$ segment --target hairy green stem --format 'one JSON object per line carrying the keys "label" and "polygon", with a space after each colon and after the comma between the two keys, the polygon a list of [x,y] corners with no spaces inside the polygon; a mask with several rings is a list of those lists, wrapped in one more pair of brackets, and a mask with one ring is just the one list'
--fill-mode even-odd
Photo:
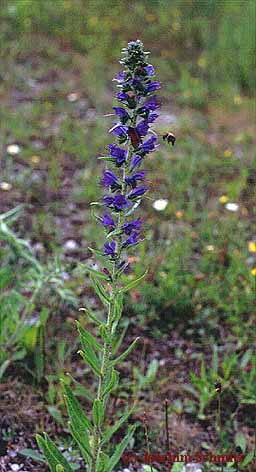
{"label": "hairy green stem", "polygon": [[[120,232],[117,239],[117,257],[113,264],[112,279],[112,288],[107,320],[106,329],[109,340],[109,342],[104,342],[101,364],[101,375],[99,381],[97,395],[97,399],[101,401],[103,400],[103,394],[107,379],[109,367],[109,363],[112,352],[112,342],[114,333],[112,333],[113,317],[113,313],[115,304],[115,300],[118,293],[117,281],[119,276],[118,271],[118,265],[121,261],[122,237],[121,228],[124,222],[125,218],[124,212],[120,212],[118,216],[117,228],[117,232]],[[99,426],[95,425],[92,436],[92,460],[90,465],[89,472],[97,472],[98,468],[101,451],[101,446],[102,432]],[[128,149],[127,164],[123,166],[122,185],[121,194],[126,195],[127,185],[125,181],[127,167],[129,167],[132,154],[132,147],[130,142]],[[134,127],[136,124],[136,117],[135,115],[132,121]]]}

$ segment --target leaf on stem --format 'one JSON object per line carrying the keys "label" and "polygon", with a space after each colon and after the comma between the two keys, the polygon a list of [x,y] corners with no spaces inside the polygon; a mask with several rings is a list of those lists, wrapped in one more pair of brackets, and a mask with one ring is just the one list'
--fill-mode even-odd
{"label": "leaf on stem", "polygon": [[125,351],[119,356],[115,359],[110,362],[110,366],[112,367],[118,363],[119,362],[125,359],[127,356],[132,350],[135,346],[137,342],[140,338],[141,337],[137,337]]}
{"label": "leaf on stem", "polygon": [[109,297],[104,288],[100,283],[95,277],[94,275],[90,274],[90,277],[95,290],[100,299],[105,306],[109,306],[110,302],[110,301]]}
{"label": "leaf on stem", "polygon": [[99,326],[103,324],[103,323],[100,322],[97,318],[92,312],[91,310],[87,308],[82,307],[78,309],[80,310],[78,311],[83,311],[87,313],[88,317],[93,321]]}
{"label": "leaf on stem", "polygon": [[103,348],[93,335],[89,332],[84,329],[78,321],[77,323],[78,329],[80,337],[81,342],[84,350],[86,351],[86,347],[89,345],[93,349],[98,350],[96,351],[102,352],[103,350]]}
{"label": "leaf on stem", "polygon": [[103,393],[103,398],[110,393],[113,389],[117,387],[119,379],[119,375],[118,372],[113,369],[112,368],[110,379],[106,386],[106,387]]}
{"label": "leaf on stem", "polygon": [[122,426],[124,422],[128,421],[127,420],[134,411],[135,407],[134,405],[130,410],[123,415],[121,417],[118,421],[116,421],[112,427],[108,427],[105,431],[103,435],[102,442],[101,444],[103,445],[110,440],[114,433]]}
{"label": "leaf on stem", "polygon": [[58,465],[60,465],[64,468],[65,472],[73,472],[72,468],[69,464],[66,459],[58,449],[54,443],[50,440],[49,436],[45,433],[43,438],[41,435],[36,435],[36,439],[39,447],[42,451],[49,465],[51,472],[56,472],[56,469]]}
{"label": "leaf on stem", "polygon": [[126,292],[138,286],[143,279],[144,279],[147,274],[148,271],[145,272],[145,273],[138,278],[132,281],[127,285],[120,290],[122,292]]}
{"label": "leaf on stem", "polygon": [[137,425],[134,425],[129,428],[128,432],[124,438],[119,445],[115,448],[115,452],[114,453],[109,460],[106,465],[106,472],[111,472],[119,461],[125,449],[133,436],[136,429]]}
{"label": "leaf on stem", "polygon": [[93,421],[95,425],[95,426],[99,427],[102,423],[104,419],[104,410],[103,405],[101,400],[97,399],[95,399],[93,405]]}

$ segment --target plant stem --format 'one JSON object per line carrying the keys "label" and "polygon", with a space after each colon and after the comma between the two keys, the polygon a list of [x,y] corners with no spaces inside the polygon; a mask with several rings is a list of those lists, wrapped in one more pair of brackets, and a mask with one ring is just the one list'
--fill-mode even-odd
{"label": "plant stem", "polygon": [[[101,375],[99,381],[97,395],[97,400],[103,401],[103,394],[108,374],[110,357],[112,353],[112,344],[114,333],[112,333],[113,315],[116,297],[118,293],[117,280],[118,282],[118,265],[121,261],[122,237],[121,228],[125,220],[125,216],[123,212],[120,212],[118,216],[117,229],[120,233],[117,239],[117,256],[113,264],[112,279],[112,288],[107,320],[106,329],[109,341],[104,343],[101,365]],[[94,428],[92,438],[92,461],[90,467],[89,472],[97,472],[101,449],[102,432],[99,426],[95,425]],[[123,166],[122,185],[121,194],[126,195],[127,186],[125,181],[126,173],[126,165]],[[129,143],[127,159],[127,168],[128,168],[132,154],[132,147]],[[136,122],[136,116],[133,119],[134,127]]]}

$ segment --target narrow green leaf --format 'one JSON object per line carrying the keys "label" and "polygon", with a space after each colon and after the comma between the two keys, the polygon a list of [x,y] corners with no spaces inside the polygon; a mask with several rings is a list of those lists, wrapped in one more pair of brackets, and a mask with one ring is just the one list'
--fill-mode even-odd
{"label": "narrow green leaf", "polygon": [[116,421],[112,427],[108,427],[105,431],[103,435],[102,442],[101,444],[103,445],[110,440],[113,435],[123,424],[123,423],[127,421],[127,420],[134,411],[135,407],[133,406],[130,410],[123,415],[121,417],[118,421]]}
{"label": "narrow green leaf", "polygon": [[101,372],[100,370],[99,363],[94,363],[94,362],[91,357],[89,357],[87,353],[81,350],[78,351],[78,352],[81,356],[88,364],[90,366],[97,376],[101,376]]}
{"label": "narrow green leaf", "polygon": [[84,307],[80,308],[79,307],[79,311],[83,311],[87,313],[88,317],[93,321],[99,326],[100,326],[104,323],[101,323],[91,311],[90,309],[86,308],[82,308]]}
{"label": "narrow green leaf", "polygon": [[94,275],[90,274],[90,277],[94,287],[95,291],[104,305],[108,306],[110,302],[109,296],[107,294],[104,288],[95,277]]}
{"label": "narrow green leaf", "polygon": [[245,452],[246,448],[246,439],[243,433],[241,432],[237,432],[235,436],[235,445],[240,447],[243,453]]}
{"label": "narrow green leaf", "polygon": [[74,439],[78,445],[82,453],[84,459],[87,463],[89,462],[92,455],[91,454],[89,439],[84,433],[84,431],[78,430],[76,424],[75,426],[74,422],[69,421],[68,424],[70,431],[71,434]]}
{"label": "narrow green leaf", "polygon": [[94,396],[92,394],[89,389],[88,389],[83,385],[75,379],[68,373],[66,375],[70,377],[70,378],[74,384],[74,388],[73,389],[74,395],[78,395],[86,398],[90,401],[92,402],[94,400]]}
{"label": "narrow green leaf", "polygon": [[254,458],[254,451],[252,451],[246,455],[242,463],[241,462],[242,467],[244,467],[248,465]]}
{"label": "narrow green leaf", "polygon": [[100,334],[103,339],[106,343],[110,343],[110,337],[107,330],[106,326],[102,324],[100,327]]}
{"label": "narrow green leaf", "polygon": [[94,423],[96,426],[100,426],[102,423],[104,419],[104,410],[102,402],[98,399],[96,399],[94,400],[93,409],[93,419]]}
{"label": "narrow green leaf", "polygon": [[93,335],[89,332],[84,329],[78,321],[77,323],[78,329],[80,336],[81,342],[83,346],[83,349],[86,350],[84,346],[88,346],[89,345],[93,348],[101,352],[103,351],[103,348]]}
{"label": "narrow green leaf", "polygon": [[135,346],[137,342],[140,338],[141,337],[137,337],[125,351],[119,356],[115,359],[110,362],[110,366],[114,366],[115,365],[119,362],[126,358],[127,356],[132,350]]}
{"label": "narrow green leaf", "polygon": [[145,273],[138,278],[132,281],[127,285],[120,290],[122,292],[126,292],[138,286],[143,279],[144,279],[147,274],[148,271],[145,272]]}
{"label": "narrow green leaf", "polygon": [[125,449],[129,443],[135,432],[137,425],[134,425],[129,428],[128,432],[124,438],[121,442],[116,448],[114,453],[107,463],[106,466],[106,472],[111,472],[119,461]]}
{"label": "narrow green leaf", "polygon": [[103,398],[111,392],[118,384],[119,376],[118,372],[113,369],[111,371],[111,376],[109,381],[103,393]]}
{"label": "narrow green leaf", "polygon": [[97,158],[100,160],[102,160],[111,162],[115,162],[115,159],[113,157],[109,156],[101,156]]}
{"label": "narrow green leaf", "polygon": [[34,460],[40,462],[46,463],[43,456],[36,451],[32,449],[28,448],[25,448],[21,450],[20,449],[19,454],[20,454],[26,457],[32,458]]}
{"label": "narrow green leaf", "polygon": [[53,442],[50,439],[46,433],[44,433],[44,439],[41,435],[36,435],[36,438],[38,445],[42,451],[49,465],[51,472],[56,472],[56,468],[59,464],[60,465],[64,468],[65,472],[73,472],[72,468]]}
{"label": "narrow green leaf", "polygon": [[86,429],[87,429],[92,432],[93,431],[93,427],[90,421],[86,415],[85,414],[79,402],[75,396],[74,395],[70,387],[62,380],[61,382],[63,386],[69,416],[71,420],[74,418]]}

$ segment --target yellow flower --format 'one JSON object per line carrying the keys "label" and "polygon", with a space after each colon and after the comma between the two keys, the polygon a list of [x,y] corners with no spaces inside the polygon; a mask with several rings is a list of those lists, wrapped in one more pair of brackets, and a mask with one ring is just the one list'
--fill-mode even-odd
{"label": "yellow flower", "polygon": [[252,275],[256,276],[256,267],[252,269],[251,272]]}
{"label": "yellow flower", "polygon": [[231,157],[232,155],[232,151],[229,149],[227,149],[225,150],[223,155],[225,156],[223,157]]}
{"label": "yellow flower", "polygon": [[184,216],[184,212],[181,210],[177,211],[176,210],[175,216],[176,214],[176,218],[180,219]]}
{"label": "yellow flower", "polygon": [[33,164],[38,164],[40,161],[40,156],[34,155],[32,155],[30,159]]}
{"label": "yellow flower", "polygon": [[248,250],[251,252],[256,252],[256,241],[249,241],[248,244]]}
{"label": "yellow flower", "polygon": [[150,14],[150,13],[145,16],[146,20],[148,23],[152,23],[156,20],[156,16],[154,14]]}
{"label": "yellow flower", "polygon": [[198,60],[197,63],[200,68],[204,69],[206,66],[207,65],[206,58],[201,56]]}
{"label": "yellow flower", "polygon": [[234,95],[234,101],[235,105],[240,105],[242,103],[242,99],[240,95],[236,95],[235,97]]}
{"label": "yellow flower", "polygon": [[227,195],[223,195],[219,198],[219,202],[223,204],[227,203],[229,199],[228,199]]}
{"label": "yellow flower", "polygon": [[214,246],[212,245],[207,245],[206,247],[207,251],[211,251],[210,252],[214,251]]}

